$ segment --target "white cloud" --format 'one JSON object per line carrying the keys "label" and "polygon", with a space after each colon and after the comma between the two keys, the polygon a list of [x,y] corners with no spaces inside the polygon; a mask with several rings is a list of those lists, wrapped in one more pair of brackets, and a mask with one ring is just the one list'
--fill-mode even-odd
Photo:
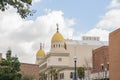
{"label": "white cloud", "polygon": [[37,3],[43,1],[41,0],[32,0],[32,3]]}
{"label": "white cloud", "polygon": [[108,41],[109,36],[108,38],[109,34],[110,31],[103,29],[98,28],[94,27],[96,28],[91,29],[85,33],[80,33],[76,35],[73,36],[73,39],[76,40],[82,40],[82,36],[91,36],[100,37],[100,41]]}
{"label": "white cloud", "polygon": [[90,36],[99,36],[101,41],[106,41],[107,40],[108,42],[108,38],[109,34],[108,36],[109,32],[109,31],[103,29],[95,28],[93,29],[92,29],[85,34],[83,35]]}
{"label": "white cloud", "polygon": [[112,0],[108,6],[109,9],[114,8],[120,8],[120,2],[119,4],[118,0]]}
{"label": "white cloud", "polygon": [[101,20],[96,24],[95,28],[92,29],[87,32],[88,33],[86,33],[82,35],[95,36],[99,36],[102,41],[108,41],[109,35],[110,32],[118,28],[120,28],[120,2],[119,4],[118,0],[111,0],[110,4],[108,6],[109,10],[101,17],[100,16]]}
{"label": "white cloud", "polygon": [[106,13],[105,14],[102,18],[101,21],[98,22],[97,27],[98,28],[107,29],[108,30],[115,29],[120,27],[120,9],[113,9],[111,10]]}
{"label": "white cloud", "polygon": [[45,9],[46,13],[45,15],[38,16],[34,21],[32,20],[24,20],[19,17],[17,13],[6,11],[8,12],[0,12],[0,46],[1,52],[5,54],[6,50],[7,52],[8,47],[12,47],[11,48],[14,54],[17,54],[20,59],[20,61],[25,62],[34,63],[36,53],[39,48],[39,44],[40,42],[44,42],[45,44],[45,50],[49,51],[51,39],[52,35],[56,32],[56,23],[58,23],[60,28],[60,32],[62,33],[65,38],[71,38],[80,40],[82,35],[91,36],[100,36],[101,40],[105,41],[108,40],[108,36],[110,31],[114,29],[119,28],[120,22],[119,24],[120,16],[120,10],[118,7],[118,5],[116,9],[114,6],[117,5],[119,4],[118,1],[114,0],[112,0],[111,5],[114,3],[114,5],[113,7],[110,8],[108,12],[104,13],[106,14],[102,16],[100,21],[96,24],[95,28],[94,28],[90,30],[84,34],[81,33],[73,36],[74,28],[71,26],[74,26],[75,22],[74,19],[69,19],[64,17],[64,13],[61,11],[53,11],[49,9]]}
{"label": "white cloud", "polygon": [[[47,51],[50,47],[50,44],[52,35],[56,32],[56,23],[60,24],[59,25],[60,31],[66,38],[69,35],[71,35],[72,37],[74,29],[71,27],[75,24],[74,19],[72,19],[64,18],[63,12],[61,11],[51,11],[44,15],[37,17],[37,19],[33,21],[34,20],[24,20],[19,17],[17,13],[6,11],[8,12],[1,12],[0,15],[0,45],[1,43],[0,47],[1,51],[2,52],[4,56],[9,46],[12,50],[14,55],[15,54],[18,55],[19,58],[21,62],[25,62],[32,63],[30,62],[34,63],[35,61],[35,57],[36,53],[39,48],[39,44],[40,42],[44,42],[45,44],[45,48]],[[64,30],[66,29],[67,31]]]}

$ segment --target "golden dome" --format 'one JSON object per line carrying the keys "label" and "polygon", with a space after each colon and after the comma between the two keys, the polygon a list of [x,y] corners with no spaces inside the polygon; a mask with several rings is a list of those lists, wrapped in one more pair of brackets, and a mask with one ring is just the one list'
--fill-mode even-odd
{"label": "golden dome", "polygon": [[39,49],[36,55],[37,57],[44,56],[45,56],[45,54],[44,50],[40,49]]}
{"label": "golden dome", "polygon": [[62,37],[61,33],[59,33],[58,23],[57,25],[56,23],[57,27],[57,31],[53,36],[51,42],[59,41],[64,42],[65,41],[63,35]]}
{"label": "golden dome", "polygon": [[62,35],[58,32],[56,32],[53,36],[51,42],[59,41],[64,42],[64,39]]}

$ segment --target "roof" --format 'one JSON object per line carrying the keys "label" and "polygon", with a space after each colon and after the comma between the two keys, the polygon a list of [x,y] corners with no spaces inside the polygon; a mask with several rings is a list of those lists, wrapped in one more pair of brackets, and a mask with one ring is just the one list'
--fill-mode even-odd
{"label": "roof", "polygon": [[56,32],[53,36],[51,40],[51,42],[59,41],[64,42],[65,41],[63,36],[62,36],[60,32]]}
{"label": "roof", "polygon": [[69,44],[75,44],[88,45],[108,45],[108,42],[106,41],[100,41],[88,40],[66,40],[66,43]]}
{"label": "roof", "polygon": [[45,56],[45,54],[44,50],[40,49],[39,49],[36,55],[37,57],[41,56]]}

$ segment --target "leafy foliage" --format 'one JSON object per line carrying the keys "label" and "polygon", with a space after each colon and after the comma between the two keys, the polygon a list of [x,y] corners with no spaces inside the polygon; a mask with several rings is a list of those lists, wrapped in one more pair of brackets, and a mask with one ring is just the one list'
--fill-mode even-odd
{"label": "leafy foliage", "polygon": [[80,79],[84,78],[85,74],[85,70],[84,67],[80,67],[77,69],[78,75],[78,76]]}
{"label": "leafy foliage", "polygon": [[17,57],[11,57],[11,50],[8,50],[6,54],[6,59],[5,59],[0,62],[0,80],[20,80],[21,78],[21,74],[19,73],[20,69],[20,63]]}
{"label": "leafy foliage", "polygon": [[51,68],[48,74],[49,74],[52,76],[50,77],[54,79],[52,80],[57,80],[57,70],[51,67]]}
{"label": "leafy foliage", "polygon": [[23,18],[28,17],[26,16],[30,14],[31,16],[30,6],[32,2],[32,0],[0,0],[0,10],[3,11],[7,10],[9,7],[10,6],[15,7],[13,8],[17,9],[17,14],[18,12],[21,16]]}
{"label": "leafy foliage", "polygon": [[45,75],[48,75],[43,72],[38,75],[40,75],[40,79],[42,80],[46,80],[47,76]]}

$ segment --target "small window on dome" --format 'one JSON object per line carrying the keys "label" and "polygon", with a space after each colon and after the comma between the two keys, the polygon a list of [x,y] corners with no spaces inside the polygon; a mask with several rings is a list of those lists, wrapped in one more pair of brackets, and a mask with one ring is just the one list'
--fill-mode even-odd
{"label": "small window on dome", "polygon": [[59,43],[59,47],[60,49],[60,45]]}
{"label": "small window on dome", "polygon": [[55,48],[55,45],[53,45],[53,48]]}

